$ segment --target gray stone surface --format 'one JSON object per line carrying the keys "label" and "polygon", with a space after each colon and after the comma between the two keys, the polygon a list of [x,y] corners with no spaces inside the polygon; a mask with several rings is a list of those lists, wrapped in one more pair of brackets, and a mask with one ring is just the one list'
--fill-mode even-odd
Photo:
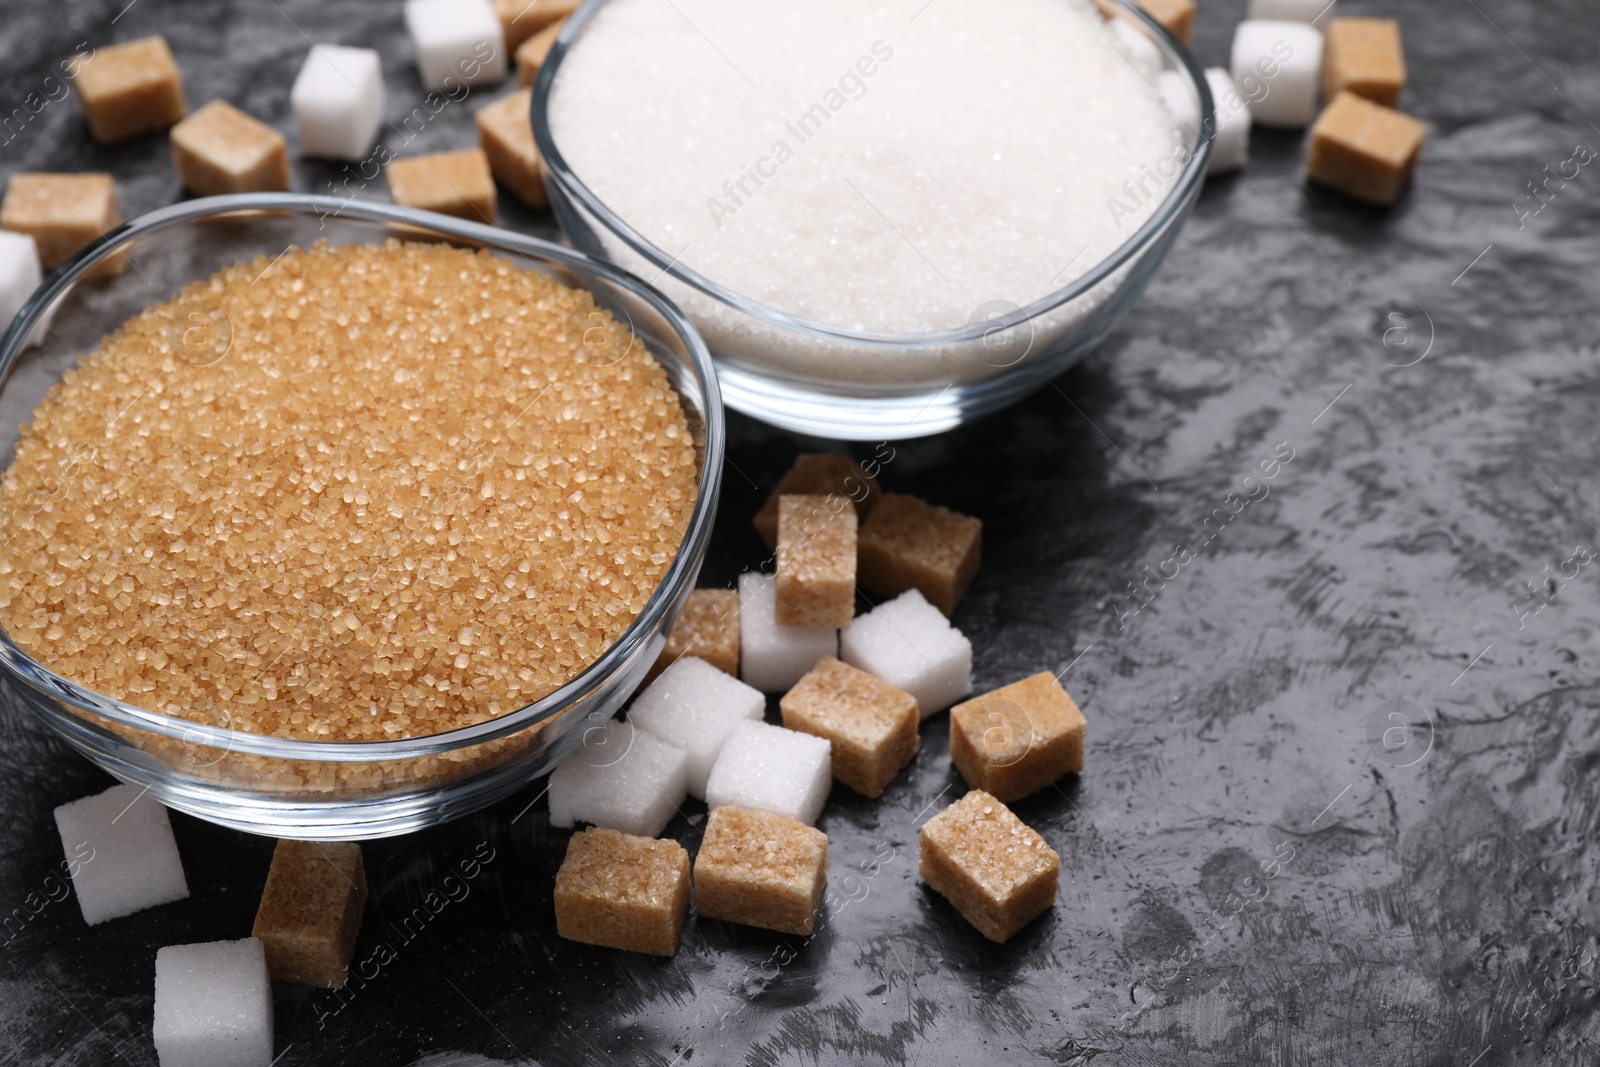
{"label": "gray stone surface", "polygon": [[[1596,823],[1600,821],[1599,567],[1545,584],[1579,546],[1600,542],[1595,481],[1600,179],[1587,165],[1532,218],[1526,187],[1599,138],[1598,11],[1586,1],[1343,0],[1341,12],[1401,17],[1413,76],[1404,104],[1432,127],[1416,189],[1397,209],[1373,212],[1301,184],[1299,136],[1260,133],[1247,171],[1209,186],[1171,258],[1131,317],[1096,355],[1015,410],[940,438],[898,445],[883,480],[984,518],[987,562],[956,620],[974,640],[980,689],[1043,669],[1060,671],[1090,720],[1087,773],[1016,807],[1064,857],[1057,908],[1003,948],[985,943],[915,878],[917,825],[962,789],[948,762],[945,715],[926,722],[922,755],[879,803],[838,790],[821,823],[830,835],[834,907],[809,943],[709,922],[691,922],[675,960],[644,959],[561,942],[552,933],[551,886],[565,840],[527,793],[451,826],[366,848],[372,898],[357,954],[377,976],[343,998],[284,984],[275,990],[280,1064],[717,1063],[1475,1064],[1592,1064],[1599,1059]],[[156,948],[247,934],[272,844],[175,815],[192,899],[89,930],[65,900],[0,936],[0,1060],[21,1063],[154,1063],[149,1024]],[[395,2],[0,3],[0,103],[13,108],[78,44],[166,32],[184,68],[191,104],[222,95],[289,132],[286,90],[310,39],[380,47],[396,123],[421,97]],[[108,783],[6,697],[0,700],[0,915],[22,906],[62,862],[50,808]],[[178,197],[165,138],[94,148],[71,99],[49,104],[0,150],[0,176],[18,169],[109,169],[130,216]],[[723,517],[704,582],[721,585],[766,556],[746,522],[800,443],[734,418]],[[493,853],[469,893],[408,935],[400,924],[460,861]],[[1222,63],[1241,0],[1201,0],[1197,52]],[[452,106],[427,124],[408,152],[470,144],[470,106]],[[1169,575],[1135,615],[1126,588],[1164,565]],[[297,164],[296,188],[323,192],[338,168]],[[1293,456],[1270,481],[1243,481],[1278,449]],[[507,208],[504,224],[548,236],[548,220]],[[702,819],[668,829],[693,849]],[[1551,601],[1535,616],[1527,581]]]}

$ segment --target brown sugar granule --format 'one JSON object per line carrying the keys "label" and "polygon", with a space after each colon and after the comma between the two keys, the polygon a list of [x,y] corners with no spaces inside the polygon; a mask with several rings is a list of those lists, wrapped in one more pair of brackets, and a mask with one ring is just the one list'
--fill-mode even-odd
{"label": "brown sugar granule", "polygon": [[1069,773],[1083,772],[1086,721],[1081,711],[1052,673],[1042,672],[954,706],[950,712],[950,749],[952,761],[970,786],[983,790],[1008,803],[1026,797]]}
{"label": "brown sugar granule", "polygon": [[277,844],[251,934],[262,942],[271,979],[332,988],[343,988],[368,892],[360,845],[355,843],[282,840]]}
{"label": "brown sugar granule", "polygon": [[889,783],[913,759],[919,747],[919,712],[916,697],[831,656],[825,657],[779,700],[783,726],[830,740],[833,774],[838,780],[867,797],[880,797]]}
{"label": "brown sugar granule", "polygon": [[1325,40],[1322,75],[1324,98],[1331,101],[1344,89],[1391,109],[1397,105],[1406,80],[1406,70],[1399,24],[1395,20],[1376,18],[1336,18],[1329,21]]}
{"label": "brown sugar granule", "polygon": [[696,589],[691,592],[646,680],[651,680],[672,663],[685,656],[697,657],[737,679],[740,649],[739,598],[736,590]]}
{"label": "brown sugar granule", "polygon": [[691,895],[690,856],[677,842],[639,837],[596,827],[573,835],[557,875],[554,896],[557,931],[560,937],[583,943],[662,956],[674,956]]}
{"label": "brown sugar granule", "polygon": [[[676,556],[697,492],[697,454],[676,392],[643,344],[581,292],[508,260],[443,244],[390,241],[382,245],[321,245],[234,265],[135,316],[67,372],[35,412],[0,483],[0,625],[31,656],[92,690],[153,710],[259,734],[314,740],[395,740],[468,726],[532,703],[579,674],[632,623]],[[187,344],[197,315],[212,333],[198,360]]]}
{"label": "brown sugar granule", "polygon": [[271,127],[222,100],[212,100],[176,125],[170,134],[175,168],[185,188],[201,195],[220,195],[248,192],[288,190],[291,179],[285,138]]}
{"label": "brown sugar granule", "polygon": [[878,483],[858,464],[847,456],[825,453],[800,454],[752,521],[756,529],[769,548],[777,545],[779,500],[782,495],[816,495],[839,494],[851,499],[859,520],[866,520],[880,494]]}
{"label": "brown sugar granule", "polygon": [[785,495],[779,499],[779,536],[776,555],[775,620],[781,626],[848,627],[854,615],[857,556],[857,516],[848,499],[841,496]]}
{"label": "brown sugar granule", "polygon": [[514,52],[527,38],[553,24],[558,24],[578,8],[580,0],[494,0],[494,8],[504,30],[506,48]]}
{"label": "brown sugar granule", "polygon": [[97,142],[108,145],[173,126],[187,113],[180,70],[164,37],[157,35],[99,48],[77,67],[76,81],[90,133]]}
{"label": "brown sugar granule", "polygon": [[827,836],[823,832],[785,815],[721,806],[711,811],[693,869],[697,911],[702,918],[719,919],[802,936],[810,934],[823,901],[827,869]]}
{"label": "brown sugar granule", "polygon": [[537,208],[549,206],[542,174],[542,161],[533,138],[530,116],[531,90],[523,89],[477,110],[475,115],[480,147],[486,156],[493,175],[527,206]]}
{"label": "brown sugar granule", "polygon": [[494,181],[487,156],[480,148],[433,154],[393,160],[385,170],[391,198],[395,204],[451,215],[476,222],[493,225],[496,215],[496,197]]}
{"label": "brown sugar granule", "polygon": [[980,563],[982,522],[908,495],[884,494],[862,525],[859,536],[859,586],[885,596],[896,596],[915,587],[948,617],[953,616],[957,604],[977,572]]}
{"label": "brown sugar granule", "polygon": [[1003,943],[1052,906],[1057,890],[1060,864],[1059,855],[1000,801],[981,790],[974,790],[923,824],[920,837],[919,876],[950,902],[963,917],[991,941]]}
{"label": "brown sugar granule", "polygon": [[[34,236],[43,269],[52,270],[121,222],[113,179],[109,174],[17,172],[10,177],[0,209],[0,228]],[[120,256],[111,257],[92,272],[93,277],[119,273],[124,265]]]}
{"label": "brown sugar granule", "polygon": [[1411,181],[1426,134],[1426,127],[1419,120],[1370,101],[1347,90],[1338,94],[1326,107],[1311,129],[1311,143],[1307,158],[1307,177],[1312,181],[1329,186],[1355,199],[1381,206],[1395,204]]}

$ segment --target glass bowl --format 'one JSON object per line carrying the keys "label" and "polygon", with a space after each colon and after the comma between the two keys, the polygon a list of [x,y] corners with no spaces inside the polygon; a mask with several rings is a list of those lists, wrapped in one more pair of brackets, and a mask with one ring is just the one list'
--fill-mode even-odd
{"label": "glass bowl", "polygon": [[[713,526],[725,443],[723,412],[710,354],[688,319],[661,294],[618,268],[547,242],[435,214],[386,205],[288,193],[239,195],[193,200],[149,213],[116,229],[55,273],[20,312],[0,344],[0,464],[11,465],[20,427],[53,384],[107,333],[147,305],[169,299],[184,285],[237,261],[277,256],[292,245],[381,241],[388,237],[444,241],[506,257],[569,286],[587,288],[601,305],[627,321],[665,370],[682,403],[698,452],[698,495],[677,557],[633,624],[588,669],[536,703],[480,724],[437,735],[383,742],[324,742],[272,738],[151,712],[91,691],[49,670],[0,631],[0,671],[23,701],[81,752],[123,781],[143,788],[169,807],[248,832],[307,839],[362,839],[396,835],[453,818],[493,803],[554,766],[581,743],[587,730],[611,717],[644,679],[696,580]],[[109,278],[105,264],[116,258],[126,266]],[[43,333],[42,343],[26,347],[30,333]]]}
{"label": "glass bowl", "polygon": [[[926,333],[881,333],[849,329],[800,318],[746,296],[677,261],[683,253],[658,247],[609,207],[568,164],[547,118],[565,59],[608,0],[592,0],[567,20],[535,81],[531,111],[535,139],[546,166],[546,183],[553,213],[573,246],[652,279],[690,315],[714,354],[725,402],[732,408],[779,427],[834,439],[873,440],[917,437],[937,433],[1020,400],[1077,361],[1110,331],[1141,293],[1173,243],[1202,186],[1211,150],[1214,105],[1203,72],[1188,51],[1131,0],[1110,0],[1154,68],[1151,80],[1164,79],[1199,121],[1184,129],[1180,167],[1155,212],[1117,248],[1070,284],[1022,307],[1000,300],[985,302],[962,328]],[[836,369],[847,360],[855,371],[847,378]]]}

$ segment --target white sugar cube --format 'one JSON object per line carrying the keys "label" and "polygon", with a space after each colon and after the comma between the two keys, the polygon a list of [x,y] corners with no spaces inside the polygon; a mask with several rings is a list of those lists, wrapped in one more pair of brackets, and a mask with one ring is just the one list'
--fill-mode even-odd
{"label": "white sugar cube", "polygon": [[153,1038],[161,1067],[267,1067],[273,1060],[273,1010],[270,981],[262,942],[253,937],[237,941],[222,941],[163,947],[156,954]]}
{"label": "white sugar cube", "polygon": [[551,825],[566,828],[580,822],[639,836],[655,837],[678,810],[686,795],[688,755],[677,747],[627,723],[613,720],[586,730],[582,746],[552,772],[549,785],[549,816]]}
{"label": "white sugar cube", "polygon": [[412,41],[422,80],[426,89],[453,93],[458,87],[501,82],[507,73],[507,57],[503,29],[490,0],[407,0],[404,9],[405,22]]}
{"label": "white sugar cube", "polygon": [[1108,22],[1107,31],[1112,42],[1128,61],[1147,78],[1153,78],[1162,68],[1162,53],[1156,44],[1143,32],[1126,19],[1114,18]]}
{"label": "white sugar cube", "polygon": [[17,313],[40,284],[42,273],[35,240],[31,235],[0,230],[0,334],[8,328]]}
{"label": "white sugar cube", "polygon": [[139,789],[121,784],[101,793],[55,808],[54,817],[72,872],[72,881],[86,923],[93,925],[163,903],[186,898],[189,892],[166,807]]}
{"label": "white sugar cube", "polygon": [[1251,0],[1247,18],[1295,21],[1322,26],[1332,14],[1335,4],[1332,0]]}
{"label": "white sugar cube", "polygon": [[741,659],[740,674],[746,683],[763,692],[782,692],[790,688],[822,658],[838,652],[838,631],[832,628],[782,626],[775,621],[776,577],[747,572],[739,578]]}
{"label": "white sugar cube", "polygon": [[710,808],[732,806],[785,815],[813,825],[821,812],[832,785],[831,746],[826,739],[762,722],[741,723],[727,739],[711,772],[706,788],[706,802]]}
{"label": "white sugar cube", "polygon": [[914,588],[858,617],[841,635],[841,657],[845,662],[912,694],[917,700],[922,718],[948,707],[971,692],[972,647],[970,641]]}
{"label": "white sugar cube", "polygon": [[767,698],[759,691],[696,657],[683,657],[673,662],[636,698],[628,713],[628,722],[687,752],[688,794],[703,799],[710,770],[729,735],[741,722],[763,719]]}
{"label": "white sugar cube", "polygon": [[1175,71],[1162,71],[1157,74],[1155,82],[1163,102],[1179,127],[1187,133],[1199,124],[1199,103],[1190,78],[1186,74]]}
{"label": "white sugar cube", "polygon": [[290,100],[300,135],[300,152],[305,156],[359,162],[372,149],[383,121],[384,93],[379,55],[375,50],[319,44],[313,46],[293,84]]}
{"label": "white sugar cube", "polygon": [[1301,127],[1310,123],[1315,115],[1318,98],[1323,46],[1321,31],[1303,22],[1252,19],[1241,22],[1236,29],[1231,52],[1231,74],[1241,96],[1249,102],[1253,122],[1264,126]]}
{"label": "white sugar cube", "polygon": [[1252,116],[1249,104],[1241,97],[1230,73],[1222,68],[1210,68],[1205,71],[1208,85],[1214,98],[1215,124],[1212,152],[1208,166],[1208,174],[1224,173],[1242,168],[1248,156],[1249,140]]}

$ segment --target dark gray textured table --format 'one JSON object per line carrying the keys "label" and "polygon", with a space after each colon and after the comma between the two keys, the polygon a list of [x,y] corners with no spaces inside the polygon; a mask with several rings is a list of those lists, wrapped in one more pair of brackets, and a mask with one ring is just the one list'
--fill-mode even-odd
{"label": "dark gray textured table", "polygon": [[[280,1064],[988,1062],[1403,1065],[1592,1064],[1600,1060],[1597,824],[1600,820],[1600,568],[1568,562],[1600,540],[1595,482],[1600,179],[1590,165],[1533,201],[1527,187],[1598,142],[1600,12],[1586,0],[1341,0],[1342,12],[1400,16],[1413,77],[1404,104],[1433,128],[1415,190],[1392,212],[1371,211],[1301,185],[1299,136],[1259,133],[1245,174],[1211,183],[1165,268],[1130,318],[1095,357],[1012,411],[940,438],[899,445],[883,480],[984,518],[987,562],[956,620],[974,640],[980,689],[1042,669],[1059,670],[1091,720],[1088,773],[1017,806],[1064,857],[1056,909],[1003,948],[984,942],[915,878],[917,825],[962,788],[948,761],[944,715],[928,721],[917,763],[875,804],[839,789],[825,814],[837,901],[810,942],[692,921],[675,960],[653,960],[562,943],[552,935],[551,886],[566,835],[548,828],[537,784],[493,811],[366,851],[372,898],[356,955],[387,959],[377,977],[346,997],[284,985],[275,990]],[[247,934],[272,843],[174,816],[193,897],[89,930],[71,901],[53,903],[0,945],[0,1062],[150,1065],[153,956],[160,945]],[[77,45],[165,32],[184,68],[191,106],[221,95],[292,134],[286,91],[311,39],[380,47],[395,119],[421,95],[395,3],[4,2],[0,7],[0,104],[17,107]],[[0,913],[10,914],[61,862],[51,807],[110,784],[4,696],[0,701]],[[0,175],[23,169],[109,169],[129,216],[178,198],[165,137],[96,149],[68,98],[6,133]],[[723,584],[765,556],[746,520],[801,443],[734,417],[723,517],[703,582]],[[469,894],[408,934],[401,922],[461,859],[493,851]],[[1241,0],[1201,0],[1196,49],[1204,63],[1222,63]],[[405,151],[471,144],[470,108],[451,105]],[[337,168],[297,163],[296,188],[323,192]],[[1168,576],[1136,615],[1126,587],[1163,568]],[[1294,455],[1270,481],[1242,482],[1276,448]],[[548,236],[549,220],[506,207],[502,223]],[[680,820],[668,830],[693,849],[700,826]],[[1167,562],[1180,542],[1197,550],[1187,565]]]}

